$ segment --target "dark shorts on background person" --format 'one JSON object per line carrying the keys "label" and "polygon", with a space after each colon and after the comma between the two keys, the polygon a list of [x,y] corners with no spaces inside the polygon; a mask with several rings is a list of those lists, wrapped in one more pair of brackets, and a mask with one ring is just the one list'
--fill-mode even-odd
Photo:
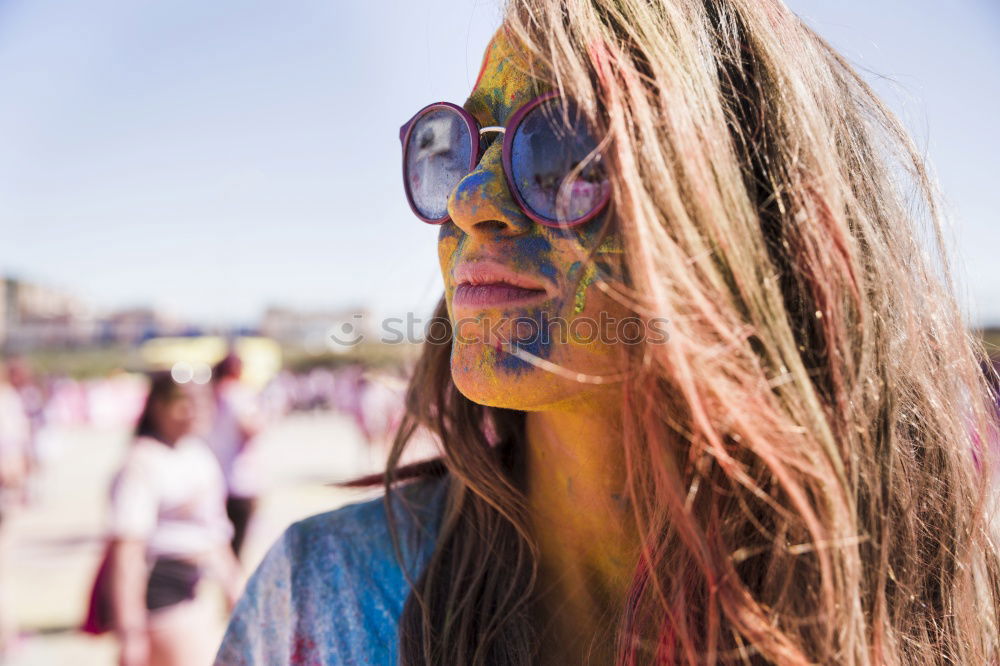
{"label": "dark shorts on background person", "polygon": [[201,578],[202,573],[199,565],[187,560],[168,557],[158,557],[155,562],[150,572],[146,594],[146,609],[152,611],[165,608],[172,605],[195,598],[197,585]]}
{"label": "dark shorts on background person", "polygon": [[256,506],[256,498],[229,495],[226,500],[226,512],[233,526],[233,534],[231,542],[233,553],[239,558],[243,545],[249,523]]}

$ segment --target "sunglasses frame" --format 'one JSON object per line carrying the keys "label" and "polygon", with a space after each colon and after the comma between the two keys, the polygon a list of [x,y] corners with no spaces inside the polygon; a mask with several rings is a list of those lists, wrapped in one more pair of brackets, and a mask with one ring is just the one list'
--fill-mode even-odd
{"label": "sunglasses frame", "polygon": [[540,215],[529,207],[516,186],[513,174],[512,157],[513,141],[517,130],[524,119],[529,113],[542,104],[559,97],[557,92],[549,92],[534,98],[515,111],[504,127],[496,126],[482,127],[473,115],[460,106],[449,102],[437,102],[426,106],[420,110],[405,124],[400,128],[400,137],[403,153],[402,165],[404,188],[408,202],[415,215],[425,223],[439,225],[451,220],[447,212],[443,217],[434,219],[424,216],[415,204],[410,186],[407,165],[407,148],[412,131],[418,121],[426,114],[438,109],[446,108],[458,113],[465,123],[473,143],[468,170],[469,174],[473,171],[485,152],[482,147],[481,135],[491,132],[500,132],[504,134],[501,154],[504,173],[509,191],[518,205],[527,216],[535,222],[547,227],[568,228],[579,226],[593,219],[603,212],[610,200],[610,187],[595,207],[582,217],[567,221],[554,220]]}

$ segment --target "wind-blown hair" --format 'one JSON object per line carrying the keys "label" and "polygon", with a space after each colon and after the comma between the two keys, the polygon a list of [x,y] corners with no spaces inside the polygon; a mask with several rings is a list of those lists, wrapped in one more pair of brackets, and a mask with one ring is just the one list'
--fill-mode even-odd
{"label": "wind-blown hair", "polygon": [[[641,552],[616,628],[618,663],[986,664],[997,658],[999,552],[989,529],[991,449],[996,430],[974,343],[954,302],[936,193],[924,165],[900,124],[845,61],[779,0],[510,0],[504,27],[533,56],[535,77],[572,101],[593,120],[612,179],[614,224],[625,249],[628,285],[602,285],[641,316],[670,320],[670,342],[630,348],[622,394],[623,433],[620,444]],[[449,345],[427,345],[410,386],[406,418],[394,444],[386,476],[387,487],[408,476],[449,473],[451,484],[436,551],[412,590],[401,620],[401,664],[528,664],[537,660],[538,639],[532,624],[538,557],[518,476],[524,437],[524,414],[474,404],[460,394],[450,378]],[[400,468],[399,457],[417,428],[430,430],[442,442],[441,460],[418,468]]]}

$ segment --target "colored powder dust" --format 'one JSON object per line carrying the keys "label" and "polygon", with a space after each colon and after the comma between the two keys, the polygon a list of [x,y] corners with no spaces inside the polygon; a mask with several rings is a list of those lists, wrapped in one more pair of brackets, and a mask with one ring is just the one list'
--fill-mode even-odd
{"label": "colored powder dust", "polygon": [[608,235],[603,241],[597,249],[595,254],[623,254],[623,249],[620,243],[620,238],[616,235]]}
{"label": "colored powder dust", "polygon": [[579,314],[584,310],[586,303],[586,291],[593,283],[596,279],[597,275],[597,270],[595,264],[591,263],[586,266],[585,271],[578,285],[574,301],[574,313]]}

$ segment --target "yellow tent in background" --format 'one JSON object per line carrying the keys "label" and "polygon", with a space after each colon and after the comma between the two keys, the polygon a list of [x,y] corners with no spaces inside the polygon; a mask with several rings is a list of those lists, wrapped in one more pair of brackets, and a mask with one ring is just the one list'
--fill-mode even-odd
{"label": "yellow tent in background", "polygon": [[151,339],[141,345],[139,352],[143,361],[150,370],[190,373],[196,382],[204,383],[210,375],[208,370],[224,357],[231,348],[243,361],[242,380],[257,388],[261,388],[281,369],[282,355],[280,346],[273,339],[262,337],[240,337],[231,341],[221,336],[201,336],[197,337],[164,337]]}

